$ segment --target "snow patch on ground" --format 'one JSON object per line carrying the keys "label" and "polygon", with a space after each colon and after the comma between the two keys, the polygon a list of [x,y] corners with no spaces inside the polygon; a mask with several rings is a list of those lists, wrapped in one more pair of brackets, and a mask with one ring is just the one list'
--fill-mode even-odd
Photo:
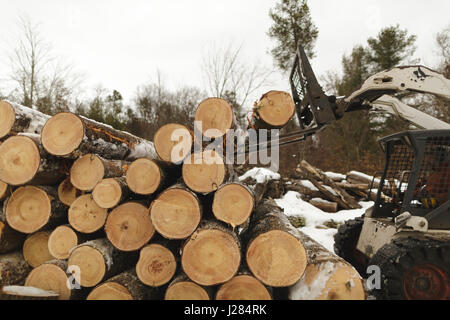
{"label": "snow patch on ground", "polygon": [[273,180],[277,180],[281,177],[279,173],[277,173],[265,168],[253,168],[245,173],[245,174],[239,177],[239,180],[242,181],[250,177],[254,179],[259,183],[263,183],[267,181]]}

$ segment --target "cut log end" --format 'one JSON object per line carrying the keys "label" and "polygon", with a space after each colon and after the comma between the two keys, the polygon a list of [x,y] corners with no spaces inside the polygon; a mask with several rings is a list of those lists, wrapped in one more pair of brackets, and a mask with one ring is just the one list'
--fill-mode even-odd
{"label": "cut log end", "polygon": [[261,281],[268,286],[279,287],[283,287],[292,285],[300,279],[306,267],[307,261],[306,250],[298,239],[288,233],[278,230],[272,230],[256,237],[250,244],[247,250],[246,256],[248,265],[252,273]]}
{"label": "cut log end", "polygon": [[113,246],[122,251],[133,251],[138,250],[144,246],[151,239],[155,232],[155,229],[150,218],[149,210],[141,204],[133,202],[129,202],[119,206],[112,210],[108,216],[105,227],[105,231],[108,239],[112,244]]}
{"label": "cut log end", "polygon": [[165,300],[210,300],[210,298],[207,291],[196,283],[189,281],[181,281],[171,285],[170,285],[165,294]]}
{"label": "cut log end", "polygon": [[174,163],[179,163],[188,155],[192,148],[193,144],[193,139],[190,130],[186,127],[182,125],[178,124],[170,123],[159,128],[154,137],[154,146],[157,153],[160,158],[164,161]]}
{"label": "cut log end", "polygon": [[80,246],[73,250],[69,258],[68,263],[69,266],[76,266],[79,268],[80,276],[80,285],[84,287],[93,287],[100,283],[105,275],[106,271],[106,265],[104,257],[101,252],[94,248],[86,245],[87,246]]}
{"label": "cut log end", "polygon": [[57,266],[52,264],[42,264],[36,268],[31,271],[26,280],[25,285],[33,287],[42,289],[47,291],[51,291],[59,294],[59,300],[66,300],[70,299],[71,293],[71,289],[68,288],[67,283],[68,277],[64,270]]}
{"label": "cut log end", "polygon": [[171,239],[184,239],[188,237],[194,232],[201,220],[201,210],[198,198],[190,191],[179,188],[173,188],[163,192],[157,199],[153,201],[150,210],[150,214],[153,225],[158,232],[166,238]]}
{"label": "cut log end", "polygon": [[51,202],[50,198],[44,190],[33,186],[25,186],[17,189],[13,192],[6,205],[6,220],[11,227],[16,230],[23,233],[29,234],[37,231],[48,223],[51,213]]}
{"label": "cut log end", "polygon": [[227,176],[227,171],[223,160],[214,150],[207,150],[201,153],[193,154],[187,159],[191,160],[183,162],[182,172],[183,180],[188,187],[195,192],[204,193],[210,193],[217,190],[220,185],[224,182]]}
{"label": "cut log end", "polygon": [[295,110],[295,104],[290,94],[286,92],[278,91],[271,91],[263,95],[256,108],[258,114],[261,120],[268,125],[272,127],[283,127],[291,119],[294,114]]}
{"label": "cut log end", "polygon": [[139,260],[136,266],[136,272],[140,281],[146,285],[156,287],[166,284],[174,275],[176,271],[177,265],[175,257],[171,251],[163,246],[158,244],[151,244],[141,249]]}
{"label": "cut log end", "polygon": [[126,287],[118,283],[114,282],[107,282],[100,285],[91,291],[86,300],[133,300],[132,294],[128,291]]}
{"label": "cut log end", "polygon": [[42,232],[38,232],[32,235],[25,240],[23,247],[23,256],[25,260],[30,266],[34,268],[39,266],[48,261],[54,259],[50,253],[48,248],[49,232],[43,231]]}
{"label": "cut log end", "polygon": [[246,222],[252,213],[254,206],[254,200],[253,196],[247,188],[239,184],[233,183],[222,186],[214,195],[214,197],[212,209],[215,217],[219,220],[231,225],[232,227],[238,226]]}
{"label": "cut log end", "polygon": [[11,130],[14,124],[15,120],[15,112],[11,104],[5,101],[0,101],[0,138],[2,138],[8,134]]}
{"label": "cut log end", "polygon": [[253,277],[248,275],[240,275],[235,277],[220,287],[216,294],[216,300],[272,300],[271,295],[267,289],[260,281]]}
{"label": "cut log end", "polygon": [[132,162],[128,168],[126,175],[126,181],[129,188],[134,192],[138,194],[145,195],[149,195],[154,193],[159,187],[161,183],[162,177],[161,171],[158,165],[154,161],[145,158],[141,158]]}
{"label": "cut log end", "polygon": [[91,154],[87,154],[77,159],[73,164],[70,170],[70,180],[73,186],[78,189],[84,191],[89,191],[93,189],[103,178],[105,174],[105,169],[103,164],[99,157],[95,155]]}
{"label": "cut log end", "polygon": [[214,229],[206,229],[195,232],[184,246],[182,256],[182,266],[184,271],[190,279],[201,285],[209,286],[223,283],[228,281],[237,273],[241,259],[241,254],[239,246],[236,242],[235,238],[229,234],[220,230]]}
{"label": "cut log end", "polygon": [[70,227],[66,226],[59,226],[51,233],[48,242],[48,248],[50,253],[54,258],[59,259],[68,259],[70,255],[70,250],[75,247],[78,243],[78,239],[77,235]]}
{"label": "cut log end", "polygon": [[102,208],[108,209],[114,207],[119,204],[119,203],[122,198],[122,188],[119,182],[112,178],[107,178],[109,179],[104,179],[96,185],[92,193],[93,198],[96,203]]}
{"label": "cut log end", "polygon": [[41,141],[44,148],[50,154],[58,156],[64,156],[69,154],[76,150],[82,142],[84,135],[84,126],[79,117],[72,113],[62,112],[49,119],[44,126],[41,135]]}
{"label": "cut log end", "polygon": [[224,136],[229,129],[233,128],[234,123],[234,119],[233,110],[231,106],[228,102],[223,99],[217,98],[208,98],[200,103],[196,111],[195,116],[195,122],[199,121],[201,123],[203,135],[207,137],[212,139]]}
{"label": "cut log end", "polygon": [[68,214],[68,219],[71,226],[76,230],[82,233],[92,233],[97,231],[104,226],[107,216],[107,210],[98,206],[90,194],[86,194],[79,197],[73,202],[69,209]]}
{"label": "cut log end", "polygon": [[9,138],[0,145],[0,180],[10,185],[22,185],[32,180],[38,171],[41,159],[38,147],[33,140],[28,137],[22,136],[14,136]]}
{"label": "cut log end", "polygon": [[73,203],[80,194],[81,192],[72,185],[70,181],[70,178],[66,178],[64,181],[59,184],[58,189],[58,197],[61,202],[66,205],[69,206]]}

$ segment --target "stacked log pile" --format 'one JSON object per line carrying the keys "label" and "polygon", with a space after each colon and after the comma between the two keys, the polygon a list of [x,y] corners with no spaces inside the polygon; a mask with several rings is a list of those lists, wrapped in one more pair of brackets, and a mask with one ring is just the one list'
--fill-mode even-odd
{"label": "stacked log pile", "polygon": [[[298,286],[303,280],[305,288],[322,272],[305,272],[310,267],[320,269],[326,264],[327,277],[334,280],[322,287],[323,295],[302,295],[303,299],[324,298],[342,298],[365,299],[361,278],[352,267],[329,252],[318,259],[316,253],[327,251],[292,226],[283,213],[267,195],[271,187],[267,184],[248,185],[238,181],[232,165],[228,165],[220,155],[194,139],[191,130],[183,124],[169,124],[158,130],[152,142],[69,112],[63,112],[52,117],[3,100],[0,104],[0,202],[0,286],[11,285],[33,287],[59,294],[59,299],[274,299],[277,289]],[[202,134],[211,141],[223,136],[236,126],[233,108],[224,100],[210,97],[199,105],[195,118],[203,123]],[[257,119],[252,125],[256,127],[282,127],[293,116],[292,99],[284,92],[273,91],[263,96],[255,112]],[[338,206],[356,206],[358,202],[334,181],[332,188],[339,190],[334,197]],[[303,166],[301,171],[312,179],[329,184],[321,172]],[[200,151],[192,153],[195,144],[200,144]],[[330,289],[340,293],[333,295]]]}

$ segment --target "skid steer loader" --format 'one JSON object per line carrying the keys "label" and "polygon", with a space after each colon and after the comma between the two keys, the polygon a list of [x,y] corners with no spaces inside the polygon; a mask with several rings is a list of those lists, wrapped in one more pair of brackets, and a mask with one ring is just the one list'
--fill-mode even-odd
{"label": "skid steer loader", "polygon": [[371,292],[379,299],[450,299],[450,125],[403,103],[391,95],[408,92],[430,93],[450,101],[450,81],[440,74],[423,66],[398,67],[375,74],[365,81],[359,90],[346,97],[329,96],[324,93],[316,78],[303,48],[299,45],[290,77],[290,82],[300,130],[280,136],[280,145],[295,143],[319,131],[340,118],[347,112],[367,110],[392,114],[410,123],[418,129],[399,133],[380,139],[380,145],[385,154],[385,168],[378,179],[373,179],[369,192],[376,188],[377,196],[373,207],[367,210],[363,217],[349,221],[340,227],[335,237],[335,252],[356,267],[364,278],[368,266],[378,267],[381,275],[381,286]]}

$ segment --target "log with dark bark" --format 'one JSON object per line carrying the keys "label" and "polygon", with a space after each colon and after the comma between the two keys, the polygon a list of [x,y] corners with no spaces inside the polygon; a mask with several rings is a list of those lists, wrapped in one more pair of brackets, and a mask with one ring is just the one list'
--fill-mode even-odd
{"label": "log with dark bark", "polygon": [[166,290],[164,300],[209,300],[213,299],[213,291],[212,287],[205,287],[198,284],[189,279],[186,274],[180,272],[171,282]]}
{"label": "log with dark bark", "polygon": [[303,233],[299,231],[299,236],[307,251],[309,263],[302,278],[294,285],[289,288],[289,299],[294,300],[364,300],[366,296],[362,278],[354,268],[343,259],[332,253],[314,240]]}
{"label": "log with dark bark", "polygon": [[307,187],[300,184],[290,184],[285,186],[285,190],[288,191],[294,191],[306,196],[307,196],[310,198],[319,198],[323,197],[323,193],[317,190],[313,190]]}
{"label": "log with dark bark", "polygon": [[9,184],[3,183],[5,182],[0,181],[0,201],[6,198],[10,195],[11,191],[11,188],[7,185]]}
{"label": "log with dark bark", "polygon": [[155,229],[151,220],[148,208],[141,204],[136,202],[127,202],[115,208],[109,214],[105,226],[105,232],[108,239],[114,247],[122,251],[134,251],[138,250],[148,243],[155,233]]}
{"label": "log with dark bark", "polygon": [[243,184],[236,182],[223,184],[214,194],[214,198],[212,206],[212,210],[216,219],[234,227],[244,224],[250,217],[255,205],[254,195],[253,190]]}
{"label": "log with dark bark", "polygon": [[61,202],[67,206],[69,206],[80,196],[85,192],[82,191],[77,189],[72,185],[70,181],[70,177],[68,177],[60,183],[58,187],[58,198]]}
{"label": "log with dark bark", "polygon": [[223,99],[217,98],[207,98],[201,102],[197,108],[195,115],[195,125],[201,125],[201,130],[200,127],[196,127],[206,138],[213,139],[223,137],[227,132],[229,130],[235,128],[235,118],[232,106],[228,102]]}
{"label": "log with dark bark", "polygon": [[0,284],[7,285],[23,285],[27,276],[32,269],[32,267],[26,262],[24,258],[21,250],[14,252],[0,255]]}
{"label": "log with dark bark", "polygon": [[157,300],[161,299],[161,290],[158,288],[151,288],[146,286],[141,282],[139,280],[134,270],[135,269],[129,269],[109,279],[92,290],[86,300]]}
{"label": "log with dark bark", "polygon": [[192,191],[203,194],[207,194],[216,191],[219,187],[221,185],[229,179],[229,170],[223,159],[219,154],[212,150],[206,150],[200,153],[194,153],[184,161],[182,168],[182,176],[184,182]]}
{"label": "log with dark bark", "polygon": [[[1,221],[2,214],[0,213],[0,250],[0,254],[2,254],[13,251],[19,249],[22,245],[25,239],[25,234],[19,232],[11,228],[5,221]],[[0,208],[0,212],[3,210],[4,209]]]}
{"label": "log with dark bark", "polygon": [[256,129],[267,129],[280,128],[284,127],[293,116],[295,111],[295,104],[290,94],[286,92],[278,91],[269,91],[261,97],[259,101],[254,105],[253,112],[249,125]]}
{"label": "log with dark bark", "polygon": [[58,156],[74,159],[86,154],[99,154],[108,159],[112,159],[132,161],[142,157],[155,159],[157,156],[152,142],[143,139],[135,136],[127,132],[117,130],[107,125],[71,113],[63,112],[54,116],[47,121],[42,131],[41,138],[43,146],[48,153]]}
{"label": "log with dark bark", "polygon": [[239,268],[241,261],[240,240],[233,230],[216,221],[203,221],[198,228],[185,243],[182,249],[181,263],[183,270],[190,279],[201,285],[210,286],[227,282],[236,274]]}
{"label": "log with dark bark", "polygon": [[141,158],[132,162],[129,166],[126,173],[126,182],[131,191],[140,195],[151,195],[175,183],[181,175],[181,167],[169,164],[162,161],[145,158]]}
{"label": "log with dark bark", "polygon": [[105,224],[107,217],[107,209],[102,208],[97,205],[93,198],[91,194],[86,194],[77,198],[71,205],[68,211],[68,222],[76,231],[87,234],[96,232],[102,228]]}
{"label": "log with dark bark", "polygon": [[202,205],[196,194],[191,191],[183,184],[177,184],[165,190],[151,203],[150,210],[150,215],[152,223],[158,233],[168,239],[185,239],[191,235],[197,228],[202,218]]}
{"label": "log with dark bark", "polygon": [[29,134],[27,135],[22,134],[10,137],[3,142],[0,146],[0,180],[10,185],[15,186],[27,184],[42,185],[58,183],[63,180],[70,167],[70,163],[49,155],[44,152],[40,147],[39,142],[39,136]]}
{"label": "log with dark bark", "polygon": [[108,160],[93,154],[87,154],[77,159],[73,164],[70,170],[70,180],[72,185],[79,190],[84,191],[91,191],[102,179],[107,178],[120,177],[124,176],[128,167],[129,163],[121,160]]}
{"label": "log with dark bark", "polygon": [[131,192],[127,185],[125,177],[121,177],[117,178],[110,178],[104,179],[97,184],[94,189],[92,193],[93,198],[96,203],[102,208],[109,209],[114,207],[123,202],[127,199]]}
{"label": "log with dark bark", "polygon": [[50,231],[40,231],[28,236],[24,243],[22,250],[25,261],[27,261],[30,266],[34,268],[46,262],[54,259],[50,253],[48,247],[48,240],[50,235]]}
{"label": "log with dark bark", "polygon": [[246,262],[253,275],[268,286],[279,287],[289,286],[297,282],[301,277],[307,265],[307,258],[306,251],[298,236],[298,231],[291,225],[281,209],[277,206],[273,200],[265,199],[256,208],[249,227],[243,236],[244,241],[247,243],[246,250]]}
{"label": "log with dark bark", "polygon": [[14,229],[20,232],[28,234],[33,233],[39,230],[50,228],[63,223],[67,220],[66,207],[56,197],[57,192],[55,187],[41,186],[37,187],[33,186],[20,187],[14,191],[10,197],[4,203],[3,212],[5,216],[5,221]]}
{"label": "log with dark bark", "polygon": [[320,199],[314,200],[316,199],[311,199],[309,202],[309,203],[325,212],[334,213],[336,213],[338,209],[338,204],[335,202],[331,202]]}
{"label": "log with dark bark", "polygon": [[2,138],[9,134],[14,134],[22,132],[37,134],[40,134],[45,123],[50,117],[36,110],[8,101],[0,101],[0,138]]}
{"label": "log with dark bark", "polygon": [[169,123],[159,128],[155,134],[153,139],[156,152],[161,160],[167,162],[175,164],[179,164],[191,153],[194,143],[194,134],[189,128],[183,125],[174,123]]}
{"label": "log with dark bark", "polygon": [[70,255],[68,262],[69,266],[76,266],[79,268],[80,276],[80,285],[84,287],[93,287],[105,280],[126,270],[136,264],[137,260],[137,254],[121,252],[113,247],[113,246],[106,238],[86,242],[72,249]]}

